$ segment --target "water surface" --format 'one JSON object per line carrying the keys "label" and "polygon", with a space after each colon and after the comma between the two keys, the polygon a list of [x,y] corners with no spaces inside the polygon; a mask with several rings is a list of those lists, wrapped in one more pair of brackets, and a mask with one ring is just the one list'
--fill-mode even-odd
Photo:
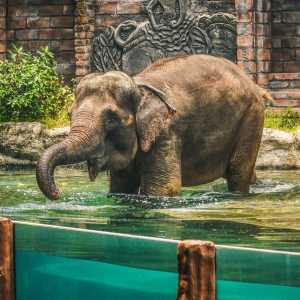
{"label": "water surface", "polygon": [[62,198],[57,201],[51,201],[46,199],[39,190],[36,181],[34,171],[13,172],[5,171],[0,171],[0,215],[11,219],[75,227],[174,239],[184,239],[193,238],[212,241],[218,244],[263,248],[290,251],[300,251],[300,171],[258,171],[259,183],[251,187],[250,193],[246,195],[228,193],[225,180],[221,179],[209,184],[184,189],[182,197],[152,197],[136,195],[109,194],[106,174],[100,174],[94,183],[89,181],[87,173],[81,170],[61,169],[55,172],[56,183],[62,191]]}

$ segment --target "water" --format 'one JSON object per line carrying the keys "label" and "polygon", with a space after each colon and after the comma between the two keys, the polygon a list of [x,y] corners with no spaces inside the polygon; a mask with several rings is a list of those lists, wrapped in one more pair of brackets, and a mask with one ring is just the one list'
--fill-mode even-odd
{"label": "water", "polygon": [[[17,251],[16,256],[16,279],[17,285],[16,294],[18,300],[24,300],[29,299],[34,300],[47,299],[45,300],[67,299],[71,300],[90,299],[115,300],[120,299],[129,300],[138,300],[142,299],[147,300],[172,300],[176,298],[177,282],[177,274],[175,273],[133,268],[101,262],[47,255],[31,252]],[[299,299],[300,295],[300,288],[296,287],[270,284],[265,284],[233,281],[217,280],[217,299],[220,300],[276,300]]]}
{"label": "water", "polygon": [[217,244],[252,247],[290,251],[300,251],[300,171],[271,171],[257,172],[260,182],[256,185],[252,186],[250,194],[245,195],[228,193],[225,181],[221,179],[210,184],[184,189],[182,197],[169,198],[165,197],[149,197],[137,195],[112,195],[108,193],[108,185],[106,174],[101,174],[93,183],[89,181],[87,173],[79,170],[64,170],[60,169],[55,174],[57,185],[62,191],[62,199],[53,202],[45,198],[38,188],[33,171],[15,172],[0,171],[0,215],[8,217],[14,220],[23,220],[42,223],[141,235],[181,240],[191,238],[213,241]]}
{"label": "water", "polygon": [[[62,299],[77,300],[86,299],[91,300],[95,299],[110,300],[118,299],[131,300],[171,300],[175,299],[177,284],[177,273],[161,272],[150,270],[133,268],[101,262],[47,255],[29,252],[23,252],[21,251],[16,253],[17,276],[16,280],[17,284],[17,300],[39,300],[44,299],[51,300]],[[33,264],[36,268],[31,268]]]}

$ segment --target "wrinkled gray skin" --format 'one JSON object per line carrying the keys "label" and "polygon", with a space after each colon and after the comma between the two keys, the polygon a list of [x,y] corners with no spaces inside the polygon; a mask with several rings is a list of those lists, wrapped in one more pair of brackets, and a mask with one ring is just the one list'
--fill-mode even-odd
{"label": "wrinkled gray skin", "polygon": [[59,165],[75,163],[87,160],[90,178],[94,180],[99,172],[107,169],[110,182],[109,191],[115,193],[135,193],[171,196],[181,195],[182,186],[191,186],[210,182],[221,177],[227,177],[228,191],[248,192],[250,183],[255,180],[254,167],[262,134],[264,114],[264,103],[254,84],[236,65],[224,59],[206,55],[195,54],[158,61],[132,79],[122,72],[110,71],[104,74],[94,73],[83,78],[77,88],[77,98],[69,110],[71,121],[70,135],[63,141],[47,149],[40,157],[37,167],[37,181],[42,192],[50,199],[58,199],[61,195],[55,184],[53,175],[55,167]]}

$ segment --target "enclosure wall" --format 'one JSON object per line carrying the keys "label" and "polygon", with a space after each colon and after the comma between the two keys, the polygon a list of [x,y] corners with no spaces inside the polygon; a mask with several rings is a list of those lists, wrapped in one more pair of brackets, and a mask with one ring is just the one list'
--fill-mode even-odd
{"label": "enclosure wall", "polygon": [[[41,46],[48,46],[53,51],[58,62],[58,72],[66,77],[67,82],[76,77],[78,81],[89,72],[90,49],[94,38],[105,31],[110,26],[115,29],[124,22],[133,20],[139,24],[149,19],[149,13],[147,7],[151,1],[135,0],[51,0],[46,1],[36,0],[8,0],[0,2],[0,59],[4,59],[8,50],[12,49],[12,44],[23,46],[26,51],[34,51],[39,50]],[[275,100],[275,105],[279,107],[293,106],[297,110],[300,103],[300,70],[300,2],[296,0],[200,0],[172,1],[176,7],[180,6],[180,13],[191,12],[200,16],[207,14],[224,13],[232,15],[236,18],[237,35],[236,40],[236,62],[249,76],[255,82],[262,86],[271,90]]]}
{"label": "enclosure wall", "polygon": [[66,84],[70,84],[72,78],[74,78],[76,66],[75,63],[74,33],[75,11],[75,0],[55,0],[51,1],[33,0],[6,0],[6,34],[7,50],[13,50],[13,44],[18,47],[22,46],[25,51],[36,51],[41,50],[41,47],[48,47],[55,55],[55,59],[58,63],[57,69],[59,74],[64,76]]}

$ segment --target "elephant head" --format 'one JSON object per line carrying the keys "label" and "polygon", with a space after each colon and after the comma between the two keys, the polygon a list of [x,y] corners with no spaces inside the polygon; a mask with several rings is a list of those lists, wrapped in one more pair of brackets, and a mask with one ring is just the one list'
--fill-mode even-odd
{"label": "elephant head", "polygon": [[175,110],[168,104],[165,95],[160,91],[150,86],[137,84],[132,78],[119,71],[111,71],[104,74],[97,73],[89,74],[81,80],[76,90],[76,100],[69,110],[71,120],[70,133],[65,140],[46,149],[39,159],[36,172],[38,185],[43,193],[50,199],[54,200],[60,198],[60,192],[54,181],[54,169],[59,165],[72,164],[87,160],[87,164],[90,178],[93,181],[101,170],[119,170],[125,168],[134,160],[140,143],[142,151],[148,151],[155,140],[159,135],[166,125],[168,119],[174,114]]}

